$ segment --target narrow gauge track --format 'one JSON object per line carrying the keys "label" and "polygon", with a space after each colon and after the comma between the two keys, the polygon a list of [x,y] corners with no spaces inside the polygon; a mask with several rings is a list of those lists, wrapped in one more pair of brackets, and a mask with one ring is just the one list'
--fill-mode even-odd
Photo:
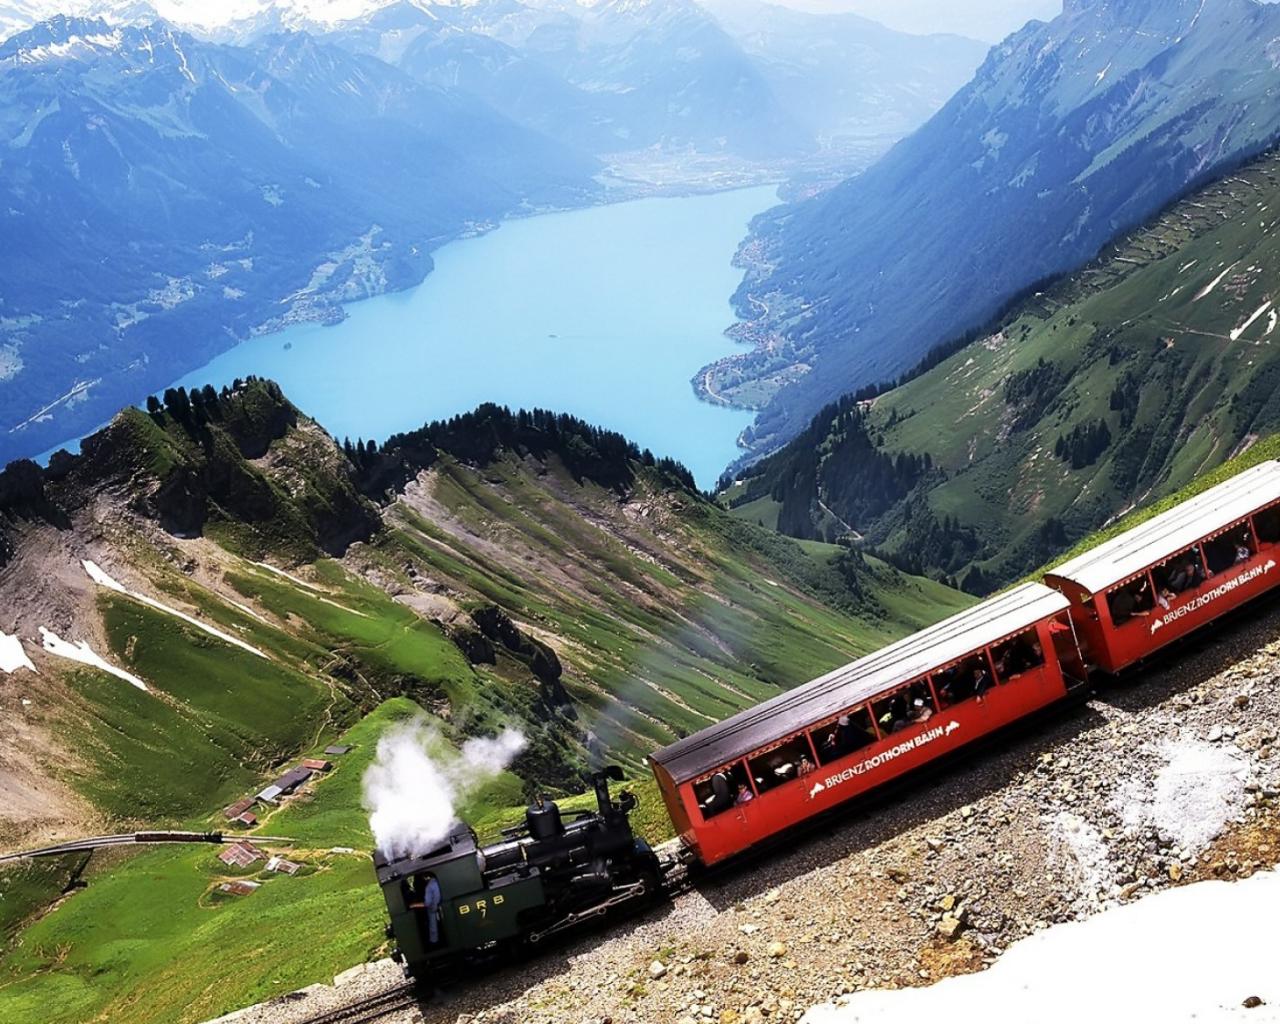
{"label": "narrow gauge track", "polygon": [[296,1024],[364,1024],[382,1019],[394,1013],[418,1008],[419,1002],[419,989],[411,983],[407,985],[370,996],[353,1003],[308,1017]]}

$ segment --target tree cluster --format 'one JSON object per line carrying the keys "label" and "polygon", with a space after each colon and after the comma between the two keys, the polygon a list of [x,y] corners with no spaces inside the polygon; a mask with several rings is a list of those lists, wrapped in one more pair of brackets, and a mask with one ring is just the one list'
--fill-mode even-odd
{"label": "tree cluster", "polygon": [[1055,456],[1069,463],[1072,469],[1079,470],[1095,463],[1112,443],[1112,435],[1105,420],[1099,419],[1076,426],[1069,434],[1057,438],[1054,450]]}
{"label": "tree cluster", "polygon": [[[595,426],[570,415],[541,409],[513,411],[490,402],[471,412],[427,424],[418,430],[390,437],[382,447],[383,457],[402,457],[427,464],[437,451],[444,451],[463,462],[481,466],[493,463],[504,450],[541,459],[555,454],[578,481],[587,480],[621,491],[633,484],[635,464],[650,467],[676,484],[690,490],[697,489],[691,472],[675,459],[655,457],[648,449],[643,450],[619,433]],[[378,452],[366,449],[363,457],[368,460]]]}

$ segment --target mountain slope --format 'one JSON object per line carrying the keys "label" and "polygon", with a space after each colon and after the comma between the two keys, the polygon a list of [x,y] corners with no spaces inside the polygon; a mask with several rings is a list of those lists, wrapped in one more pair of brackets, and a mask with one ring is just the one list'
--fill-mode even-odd
{"label": "mountain slope", "polygon": [[[85,443],[83,456],[56,458],[48,471],[17,462],[0,475],[0,587],[5,596],[4,633],[20,637],[39,668],[57,679],[68,666],[42,652],[43,627],[70,641],[82,639],[117,667],[154,686],[185,691],[191,657],[209,657],[235,637],[248,646],[225,652],[250,665],[255,654],[346,711],[329,715],[340,722],[379,695],[406,692],[468,733],[507,717],[539,732],[529,779],[560,787],[578,781],[592,745],[637,766],[646,750],[805,679],[963,602],[960,596],[833,547],[812,554],[765,531],[737,523],[693,491],[683,470],[568,417],[514,415],[494,408],[391,440],[383,449],[342,450],[267,382],[251,381],[219,394],[173,392],[149,414],[129,409]],[[197,645],[208,654],[183,653],[194,635],[157,633],[165,612],[135,595],[149,595],[221,631]],[[311,569],[282,576],[258,563],[308,564],[329,553]],[[93,561],[121,587],[106,586],[81,564]]]}
{"label": "mountain slope", "polygon": [[501,117],[475,100],[422,85],[384,64],[299,35],[272,36],[252,49],[211,45],[162,24],[111,28],[104,22],[55,18],[0,45],[0,136],[8,143],[0,183],[7,196],[4,235],[23,257],[0,266],[0,459],[37,452],[104,419],[119,405],[167,383],[248,335],[292,320],[338,317],[339,303],[416,282],[430,266],[429,249],[476,222],[487,222],[519,208],[580,203],[596,195],[595,163]]}
{"label": "mountain slope", "polygon": [[1280,425],[1276,388],[1280,375],[1274,269],[1280,259],[1280,155],[1270,154],[1193,194],[1106,251],[1096,262],[1015,306],[994,330],[868,405],[846,401],[843,413],[824,415],[795,443],[768,461],[735,493],[746,514],[775,514],[781,529],[804,536],[855,530],[915,568],[964,577],[977,567],[969,588],[980,592],[1018,577],[1121,512],[1185,485]]}
{"label": "mountain slope", "polygon": [[717,391],[767,406],[755,431],[759,444],[794,435],[823,404],[844,392],[902,371],[933,346],[984,321],[1019,289],[1090,259],[1107,239],[1141,221],[1216,168],[1262,148],[1280,131],[1279,8],[1251,0],[1127,0],[1117,3],[1075,1],[1050,24],[1033,23],[995,48],[973,81],[927,124],[867,172],[812,200],[775,211],[759,224],[756,243],[745,255],[756,265],[738,296],[744,316],[761,318],[747,332],[761,347],[718,368]]}
{"label": "mountain slope", "polygon": [[[683,469],[569,417],[485,409],[375,445],[340,447],[266,381],[251,380],[219,394],[171,392],[148,413],[127,409],[74,456],[56,458],[48,471],[15,462],[0,478],[0,771],[5,781],[0,836],[4,846],[167,823],[229,829],[220,809],[340,737],[355,748],[282,808],[258,807],[260,833],[294,837],[289,856],[305,866],[297,877],[227,871],[209,849],[161,850],[0,874],[0,1018],[69,1023],[94,1018],[193,1022],[325,977],[378,951],[384,914],[370,877],[359,779],[385,729],[416,716],[433,723],[443,749],[512,724],[528,737],[527,751],[465,805],[467,817],[489,834],[534,790],[578,793],[587,769],[604,757],[626,764],[644,798],[639,823],[660,838],[661,802],[645,780],[644,755],[658,745],[767,697],[969,603],[963,595],[832,546],[804,546],[734,520],[689,487]],[[264,884],[240,900],[218,893],[221,881],[247,877]],[[14,642],[38,672],[9,663]]]}

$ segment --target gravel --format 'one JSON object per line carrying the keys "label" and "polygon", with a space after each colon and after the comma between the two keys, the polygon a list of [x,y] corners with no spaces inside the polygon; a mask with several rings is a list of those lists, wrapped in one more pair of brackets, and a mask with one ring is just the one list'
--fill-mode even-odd
{"label": "gravel", "polygon": [[[751,1024],[797,1021],[809,1007],[861,989],[917,986],[991,965],[1011,943],[1059,922],[1075,920],[1167,887],[1204,878],[1244,878],[1280,859],[1280,764],[1274,754],[1280,713],[1280,605],[1272,601],[1134,678],[1106,686],[1085,705],[1056,715],[879,804],[852,811],[842,822],[725,876],[708,879],[643,919],[587,934],[516,967],[460,980],[413,1011],[386,1020],[455,1024]],[[397,968],[386,962],[356,972],[340,989],[321,988],[300,999],[276,1001],[239,1015],[237,1024],[293,1024],[311,1013],[398,982]]]}

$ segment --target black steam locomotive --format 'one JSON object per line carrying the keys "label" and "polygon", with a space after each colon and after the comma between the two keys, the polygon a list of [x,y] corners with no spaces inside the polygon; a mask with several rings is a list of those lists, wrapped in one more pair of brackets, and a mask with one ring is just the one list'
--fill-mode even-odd
{"label": "black steam locomotive", "polygon": [[[527,809],[524,824],[503,831],[504,841],[481,848],[471,827],[459,823],[443,845],[422,856],[389,860],[375,853],[375,868],[392,919],[387,931],[397,944],[393,955],[412,977],[425,978],[454,963],[512,952],[517,947],[536,945],[549,937],[626,904],[632,907],[655,898],[662,888],[658,859],[647,843],[633,834],[628,817],[637,800],[627,791],[612,801],[608,781],[623,779],[622,769],[612,766],[592,777],[599,809],[563,816],[555,803],[540,799]],[[433,878],[439,892],[430,891]]]}

